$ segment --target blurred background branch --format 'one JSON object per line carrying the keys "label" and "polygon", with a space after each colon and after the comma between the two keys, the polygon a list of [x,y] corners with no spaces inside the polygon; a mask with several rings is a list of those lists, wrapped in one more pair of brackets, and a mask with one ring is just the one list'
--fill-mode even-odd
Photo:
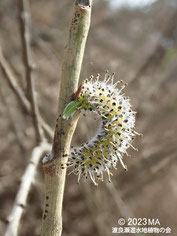
{"label": "blurred background branch", "polygon": [[32,152],[29,162],[25,171],[22,177],[20,186],[17,194],[15,200],[11,213],[8,217],[7,222],[8,220],[8,226],[6,231],[4,235],[7,236],[17,236],[18,234],[18,230],[22,214],[26,206],[27,199],[30,189],[32,183],[35,179],[36,170],[40,159],[43,154],[50,151],[51,147],[52,146],[45,142],[43,142],[39,144],[41,145],[35,147]]}
{"label": "blurred background branch", "polygon": [[[23,91],[17,83],[17,80],[14,75],[10,67],[10,66],[6,60],[4,56],[1,47],[0,49],[0,62],[1,68],[5,78],[7,79],[8,84],[16,96],[23,110],[24,111],[31,116],[32,115],[31,110],[31,105],[27,98],[26,97]],[[40,122],[47,134],[51,139],[53,136],[53,132],[50,126],[44,121],[40,115],[41,114],[38,114]]]}
{"label": "blurred background branch", "polygon": [[31,44],[30,33],[30,28],[31,22],[29,5],[29,1],[27,0],[19,0],[19,5],[21,13],[20,22],[21,28],[20,26],[22,43],[23,52],[24,66],[25,66],[26,76],[27,87],[26,89],[27,93],[27,97],[28,97],[31,104],[31,112],[33,123],[35,129],[37,142],[39,142],[43,140],[44,139],[44,135],[39,116],[39,111],[37,99],[36,97],[34,75],[34,64],[32,56],[31,47],[30,42]]}
{"label": "blurred background branch", "polygon": [[1,68],[5,78],[7,79],[8,84],[15,94],[24,111],[28,113],[30,113],[30,104],[22,90],[18,85],[16,81],[18,80],[14,77],[12,70],[11,71],[10,66],[6,60],[4,56],[1,47],[0,49],[0,62]]}

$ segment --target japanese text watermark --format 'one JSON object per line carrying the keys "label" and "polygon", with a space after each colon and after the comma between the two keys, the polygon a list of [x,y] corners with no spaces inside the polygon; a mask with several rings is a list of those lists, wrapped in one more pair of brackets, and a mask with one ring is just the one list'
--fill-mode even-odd
{"label": "japanese text watermark", "polygon": [[133,234],[140,234],[144,233],[148,234],[157,233],[170,234],[172,233],[172,229],[169,227],[165,227],[161,226],[159,219],[141,218],[130,218],[126,219],[122,218],[119,218],[117,222],[118,222],[118,226],[112,227],[112,233],[115,234],[129,233]]}

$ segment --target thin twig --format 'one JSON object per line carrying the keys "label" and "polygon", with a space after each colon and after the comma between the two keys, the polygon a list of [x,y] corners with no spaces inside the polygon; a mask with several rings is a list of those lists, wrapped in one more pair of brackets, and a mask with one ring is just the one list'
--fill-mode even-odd
{"label": "thin twig", "polygon": [[66,106],[72,99],[73,94],[77,91],[78,84],[81,68],[85,47],[87,37],[90,25],[92,0],[82,1],[76,0],[69,36],[68,42],[65,51],[64,61],[62,66],[61,83],[58,105],[57,117],[56,126],[51,157],[53,157],[52,161],[48,162],[44,164],[45,178],[46,191],[45,206],[43,213],[41,236],[60,236],[62,231],[62,207],[66,173],[66,168],[62,170],[61,165],[67,162],[70,151],[70,147],[71,141],[78,119],[78,115],[73,117],[72,119],[66,120],[62,118],[64,109]]}
{"label": "thin twig", "polygon": [[[125,203],[121,196],[121,192],[120,191],[115,185],[113,182],[109,183],[110,182],[106,182],[106,186],[110,193],[116,205],[118,212],[120,212],[121,217],[123,217],[126,221],[127,223],[128,218],[134,218],[134,215],[132,211],[129,206]],[[138,233],[133,234],[136,236],[138,236]],[[135,228],[137,227],[136,225]]]}
{"label": "thin twig", "polygon": [[[23,91],[19,86],[17,83],[17,79],[13,73],[9,64],[5,58],[1,49],[1,46],[0,49],[0,64],[4,77],[7,81],[9,85],[9,86],[12,90],[17,98],[20,105],[26,113],[30,114],[31,116],[31,105],[27,99]],[[53,138],[53,131],[49,125],[45,122],[41,116],[39,116],[40,121],[42,126],[46,132],[49,137],[52,138]]]}
{"label": "thin twig", "polygon": [[5,107],[8,119],[9,119],[11,127],[12,127],[12,132],[14,132],[16,138],[15,139],[15,143],[16,141],[20,148],[20,150],[24,161],[25,157],[26,159],[25,151],[24,138],[24,134],[22,129],[23,129],[19,123],[16,119],[18,117],[14,117],[14,108],[11,103],[13,97],[7,96],[7,93],[5,93],[5,91],[4,86],[0,86],[0,96],[2,103]]}
{"label": "thin twig", "polygon": [[23,58],[25,68],[26,78],[26,93],[28,98],[30,99],[31,95],[30,94],[30,90],[31,86],[30,83],[31,77],[31,75],[33,79],[33,73],[32,75],[35,66],[33,61],[31,48],[30,43],[31,45],[31,16],[30,5],[29,0],[18,0],[20,13],[19,21],[20,31],[21,40],[23,52],[22,56]]}
{"label": "thin twig", "polygon": [[106,185],[107,189],[111,195],[116,205],[118,212],[120,212],[120,215],[126,219],[131,218],[129,217],[133,218],[134,215],[130,208],[130,207],[127,206],[123,200],[121,196],[120,190],[117,188],[115,186],[113,182],[109,183],[110,182],[106,182]]}
{"label": "thin twig", "polygon": [[27,202],[27,197],[29,193],[31,185],[34,180],[35,175],[36,171],[40,158],[44,153],[49,151],[51,149],[51,145],[45,142],[42,142],[41,144],[33,149],[31,156],[30,161],[22,177],[20,186],[17,194],[16,197],[13,208],[10,214],[7,219],[9,223],[6,231],[4,236],[17,236],[18,234],[18,229],[21,217]]}
{"label": "thin twig", "polygon": [[15,94],[20,104],[24,110],[25,111],[29,113],[30,111],[30,104],[22,90],[19,86],[16,81],[17,81],[10,67],[10,66],[6,60],[3,54],[1,47],[0,48],[0,65],[5,78],[6,78],[9,85],[12,90]]}
{"label": "thin twig", "polygon": [[39,113],[39,120],[43,128],[46,133],[50,138],[51,140],[53,138],[54,132],[50,126],[48,126],[50,125],[46,123],[43,119]]}
{"label": "thin twig", "polygon": [[35,92],[34,79],[34,72],[33,70],[34,66],[31,49],[30,41],[30,31],[31,25],[30,16],[29,1],[27,0],[20,0],[19,3],[20,8],[21,12],[20,22],[21,28],[20,26],[21,31],[21,35],[23,51],[25,69],[26,73],[27,88],[27,92],[31,105],[31,109],[33,121],[33,124],[35,129],[37,142],[39,142],[44,139],[44,135],[42,127],[39,121],[39,110],[38,106]]}

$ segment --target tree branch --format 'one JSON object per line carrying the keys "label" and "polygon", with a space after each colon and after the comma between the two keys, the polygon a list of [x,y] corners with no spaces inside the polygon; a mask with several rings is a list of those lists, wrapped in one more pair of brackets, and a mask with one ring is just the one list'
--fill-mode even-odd
{"label": "tree branch", "polygon": [[[11,88],[14,93],[15,94],[20,105],[26,113],[30,114],[31,116],[31,105],[27,99],[23,91],[19,86],[17,83],[17,80],[10,67],[10,66],[5,58],[1,49],[1,46],[0,49],[0,65],[5,78],[6,78],[10,88]],[[50,126],[46,123],[40,115],[39,114],[39,118],[42,126],[50,138],[53,138],[53,131]]]}
{"label": "tree branch", "polygon": [[27,85],[27,94],[31,104],[31,108],[33,123],[35,129],[37,142],[39,142],[44,139],[44,135],[43,130],[39,121],[39,110],[38,106],[35,92],[34,79],[34,74],[33,70],[34,66],[31,49],[30,42],[31,41],[30,36],[30,31],[31,25],[30,16],[29,1],[27,0],[20,0],[19,3],[20,8],[21,12],[20,22],[21,28],[20,26],[21,31],[21,35],[23,51],[23,55],[25,68]]}
{"label": "tree branch", "polygon": [[0,98],[2,102],[2,105],[4,105],[6,110],[6,112],[5,116],[7,116],[10,122],[12,131],[15,135],[16,137],[15,141],[16,141],[20,148],[21,154],[22,154],[22,158],[25,159],[26,155],[25,154],[26,148],[25,150],[24,139],[24,134],[23,129],[19,121],[18,123],[17,120],[16,113],[14,117],[14,107],[10,104],[12,104],[12,100],[13,98],[7,95],[6,90],[5,92],[4,86],[0,86]]}
{"label": "tree branch", "polygon": [[6,78],[9,85],[12,90],[16,96],[20,104],[24,110],[25,112],[29,113],[30,111],[30,104],[28,100],[26,98],[25,93],[24,95],[23,91],[18,85],[16,81],[17,81],[10,67],[10,66],[6,60],[3,54],[1,47],[0,48],[0,65],[5,78]]}
{"label": "tree branch", "polygon": [[62,118],[64,109],[67,104],[72,100],[72,96],[77,89],[81,68],[84,53],[85,45],[90,25],[91,11],[91,1],[88,1],[83,4],[82,5],[82,1],[77,0],[75,5],[74,12],[71,24],[68,42],[65,51],[64,61],[62,67],[61,83],[59,99],[58,104],[57,119],[52,151],[51,156],[53,159],[49,162],[44,164],[45,179],[46,191],[46,195],[45,206],[43,215],[42,224],[41,236],[60,236],[62,231],[62,207],[64,188],[65,183],[66,169],[61,169],[61,165],[67,162],[70,151],[70,145],[73,133],[75,129],[79,115],[75,115],[72,119],[66,120]]}
{"label": "tree branch", "polygon": [[116,187],[114,183],[112,181],[111,183],[107,182],[106,183],[106,187],[115,203],[115,208],[116,206],[119,213],[120,211],[120,215],[126,219],[131,218],[129,217],[133,218],[134,216],[133,212],[132,211],[128,206],[123,200],[121,196],[121,193],[119,189],[117,188]]}
{"label": "tree branch", "polygon": [[37,167],[41,156],[44,152],[48,152],[51,148],[51,147],[52,146],[45,142],[42,142],[40,145],[34,148],[31,156],[30,161],[22,177],[21,183],[17,194],[16,197],[13,208],[10,214],[7,219],[9,223],[6,231],[4,236],[17,236],[18,234],[18,229],[21,217],[27,202],[27,197],[29,193],[31,185],[34,179]]}

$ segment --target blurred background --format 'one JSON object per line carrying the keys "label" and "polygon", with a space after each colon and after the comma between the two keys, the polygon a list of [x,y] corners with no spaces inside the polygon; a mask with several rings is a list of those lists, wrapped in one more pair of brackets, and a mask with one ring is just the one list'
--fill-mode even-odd
{"label": "blurred background", "polygon": [[[161,227],[170,227],[172,231],[171,235],[177,235],[177,118],[177,0],[138,1],[100,0],[94,0],[92,21],[85,52],[81,75],[81,81],[90,75],[100,73],[102,76],[107,69],[111,72],[116,72],[116,79],[122,79],[130,84],[125,89],[125,94],[130,97],[135,111],[137,111],[136,130],[145,136],[136,138],[133,144],[140,150],[138,152],[128,149],[131,156],[123,158],[128,167],[128,172],[124,171],[121,166],[114,170],[111,184],[107,183],[107,179],[96,188],[89,180],[77,185],[77,176],[71,175],[67,177],[64,200],[63,217],[64,222],[63,231],[63,236],[112,236],[112,227],[118,227],[118,218],[141,217],[159,219]],[[60,78],[61,66],[71,18],[74,0],[67,0],[63,1],[55,0],[46,1],[42,0],[30,0],[32,23],[32,48],[33,58],[36,66],[35,73],[35,81],[40,111],[45,120],[54,128]],[[13,204],[24,170],[27,165],[31,151],[35,144],[35,138],[31,118],[22,111],[2,72],[0,70],[0,132],[1,136],[0,147],[0,236],[5,230],[7,225],[6,218],[10,214]],[[0,1],[0,44],[4,54],[18,80],[18,84],[25,90],[26,85],[19,25],[19,9],[15,0]],[[40,163],[36,177],[36,180],[31,189],[20,226],[19,235],[24,236],[39,235],[44,194],[43,170]],[[92,118],[92,114],[88,113],[87,117],[82,117],[79,121],[73,140],[73,145],[79,145],[95,135],[99,123]]]}

